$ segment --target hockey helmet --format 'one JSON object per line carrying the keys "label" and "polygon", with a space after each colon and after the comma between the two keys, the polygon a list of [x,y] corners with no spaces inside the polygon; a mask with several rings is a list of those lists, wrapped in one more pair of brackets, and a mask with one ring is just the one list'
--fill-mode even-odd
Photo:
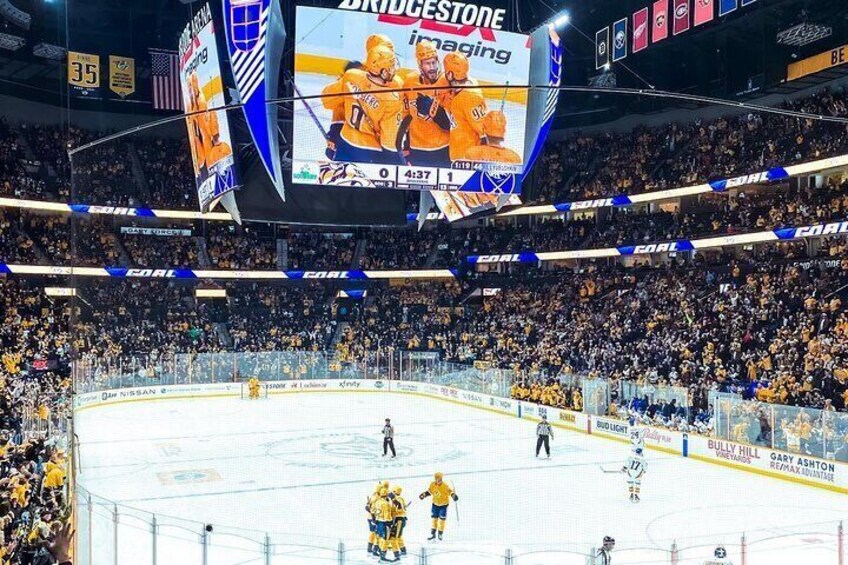
{"label": "hockey helmet", "polygon": [[442,480],[443,476],[444,475],[440,472],[436,472],[434,476],[435,480],[438,481]]}
{"label": "hockey helmet", "polygon": [[603,547],[608,550],[613,548],[615,545],[615,539],[609,536],[605,536],[603,540]]}
{"label": "hockey helmet", "polygon": [[422,61],[434,58],[438,58],[438,51],[434,43],[428,40],[421,40],[416,45],[416,58],[419,63]]}
{"label": "hockey helmet", "polygon": [[714,552],[714,556],[719,559],[723,559],[727,557],[727,552],[725,548],[721,546],[717,546]]}
{"label": "hockey helmet", "polygon": [[392,40],[387,35],[383,34],[373,34],[368,37],[366,41],[366,53],[370,52],[374,47],[381,46],[385,46],[394,51],[394,44]]}
{"label": "hockey helmet", "polygon": [[393,493],[396,495],[401,495],[402,491],[402,487],[398,486],[395,486],[393,490]]}
{"label": "hockey helmet", "polygon": [[[395,75],[396,69],[396,58],[393,50],[385,46],[379,45],[369,50],[365,65],[366,71],[372,75],[381,77],[385,80],[389,80]],[[388,78],[383,74],[388,73]]]}
{"label": "hockey helmet", "polygon": [[643,449],[641,448],[637,448],[635,451],[636,455],[640,455],[639,456],[643,455]]}
{"label": "hockey helmet", "polygon": [[385,487],[381,487],[378,493],[379,496],[382,497],[386,497],[388,494],[388,489]]}
{"label": "hockey helmet", "polygon": [[390,485],[389,481],[385,480],[383,481],[381,481],[380,486],[384,488],[388,489]]}
{"label": "hockey helmet", "polygon": [[470,67],[468,59],[465,55],[457,52],[447,53],[444,59],[444,69],[446,75],[451,74],[452,78],[449,75],[448,79],[454,81],[465,81],[468,77]]}

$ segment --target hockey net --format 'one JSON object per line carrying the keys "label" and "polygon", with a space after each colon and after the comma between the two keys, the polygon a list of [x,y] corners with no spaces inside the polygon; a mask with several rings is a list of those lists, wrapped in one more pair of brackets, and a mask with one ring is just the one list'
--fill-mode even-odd
{"label": "hockey net", "polygon": [[257,396],[253,397],[250,393],[250,386],[248,380],[242,380],[241,383],[241,399],[245,400],[258,399],[268,399],[268,387],[267,383],[260,382],[258,386],[258,392]]}

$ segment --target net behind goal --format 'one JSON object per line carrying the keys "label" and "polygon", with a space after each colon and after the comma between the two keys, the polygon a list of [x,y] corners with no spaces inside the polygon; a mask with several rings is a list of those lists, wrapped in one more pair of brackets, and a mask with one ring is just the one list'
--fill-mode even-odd
{"label": "net behind goal", "polygon": [[241,382],[241,399],[264,399],[268,398],[268,384],[263,382],[258,383],[257,387],[254,393],[252,395],[250,383],[246,379]]}

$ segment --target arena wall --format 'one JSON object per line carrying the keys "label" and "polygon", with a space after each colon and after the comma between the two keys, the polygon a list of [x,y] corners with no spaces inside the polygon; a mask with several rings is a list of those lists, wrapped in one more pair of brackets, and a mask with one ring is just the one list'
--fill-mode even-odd
{"label": "arena wall", "polygon": [[[371,393],[392,393],[417,395],[535,421],[545,416],[553,426],[629,444],[629,426],[627,422],[575,412],[434,384],[403,381],[337,379],[333,380],[297,380],[266,382],[269,396],[312,392]],[[649,427],[645,445],[650,449],[774,478],[841,493],[848,494],[848,464],[814,458],[808,456],[735,443],[723,440]],[[75,412],[98,407],[124,403],[163,400],[240,397],[243,384],[239,383],[150,386],[77,394],[74,400]]]}

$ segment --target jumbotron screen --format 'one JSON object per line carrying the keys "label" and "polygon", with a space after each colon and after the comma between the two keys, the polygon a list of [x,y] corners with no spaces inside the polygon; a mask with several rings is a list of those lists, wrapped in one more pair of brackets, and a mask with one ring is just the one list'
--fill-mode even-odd
{"label": "jumbotron screen", "polygon": [[407,17],[299,6],[296,14],[295,94],[308,99],[294,103],[293,183],[436,191],[498,192],[497,187],[485,189],[470,181],[478,170],[490,172],[489,179],[523,173],[528,91],[505,86],[528,85],[531,48],[529,36],[485,28],[455,25]]}

